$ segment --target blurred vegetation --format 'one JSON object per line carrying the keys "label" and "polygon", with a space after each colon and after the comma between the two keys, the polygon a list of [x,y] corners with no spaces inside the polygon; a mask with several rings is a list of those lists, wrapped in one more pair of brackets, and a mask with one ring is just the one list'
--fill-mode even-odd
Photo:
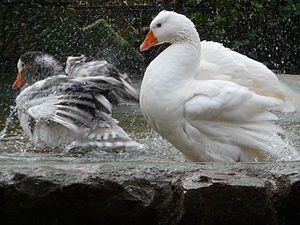
{"label": "blurred vegetation", "polygon": [[[26,0],[21,2],[14,0],[5,0],[1,5],[1,37],[0,48],[1,68],[9,68],[13,59],[15,65],[18,56],[25,51],[34,49],[41,50],[60,56],[83,53],[89,51],[93,55],[94,43],[92,48],[81,42],[83,34],[78,27],[85,27],[99,19],[105,19],[133,48],[137,49],[148,31],[148,26],[155,15],[162,9],[174,10],[187,16],[193,20],[202,39],[220,42],[226,46],[264,63],[271,69],[287,73],[300,73],[300,44],[299,40],[300,2],[295,0],[238,0],[234,1],[216,0],[137,0],[131,1],[127,0],[115,0],[111,1],[105,0],[70,0],[62,1],[48,0],[40,1]],[[144,68],[165,46],[160,46],[142,53],[147,60],[143,66]],[[111,57],[113,61],[117,62],[121,55],[113,55],[107,50],[103,49],[102,57]],[[133,56],[127,62],[128,66],[136,63]],[[88,38],[95,39],[94,35],[90,33]],[[115,46],[111,42],[109,46]]]}
{"label": "blurred vegetation", "polygon": [[196,13],[191,16],[194,21],[200,34],[203,39],[218,41],[231,48],[248,56],[264,63],[272,69],[279,70],[286,73],[300,73],[300,66],[299,53],[300,45],[299,38],[300,32],[299,28],[300,14],[300,2],[295,0],[253,0],[247,1],[243,0],[235,1],[222,1],[212,1],[209,6],[212,10],[205,13]]}
{"label": "blurred vegetation", "polygon": [[[1,71],[4,72],[15,70],[17,60],[22,53],[32,50],[40,50],[58,56],[65,53],[67,54],[76,53],[72,43],[76,43],[81,33],[78,31],[76,17],[74,17],[74,11],[67,10],[63,6],[57,5],[55,7],[29,1],[4,1],[1,6],[1,32],[0,37]],[[14,68],[10,68],[13,64]]]}
{"label": "blurred vegetation", "polygon": [[[27,51],[43,51],[56,56],[63,64],[66,60],[66,56],[74,55],[72,56],[84,54],[87,56],[98,59],[104,59],[116,65],[122,72],[137,73],[142,73],[140,68],[144,65],[144,57],[126,41],[114,31],[110,25],[104,20],[100,19],[87,27],[83,28],[80,27],[80,19],[75,9],[67,7],[68,2],[42,1],[33,1],[27,0],[23,1],[9,0],[2,3],[0,13],[1,17],[0,56],[1,59],[0,64],[1,72],[12,72],[16,71],[16,64],[20,55]],[[135,64],[127,63],[135,60]]]}

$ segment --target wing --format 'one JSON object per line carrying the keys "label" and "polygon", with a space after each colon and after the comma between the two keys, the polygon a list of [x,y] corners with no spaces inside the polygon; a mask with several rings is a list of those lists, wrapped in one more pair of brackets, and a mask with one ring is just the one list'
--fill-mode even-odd
{"label": "wing", "polygon": [[131,140],[125,132],[121,128],[117,126],[117,121],[110,116],[112,109],[110,102],[106,97],[107,93],[115,85],[108,80],[103,80],[102,85],[96,85],[92,82],[82,82],[82,80],[73,79],[62,75],[53,77],[37,82],[31,86],[23,90],[17,98],[17,105],[20,112],[25,112],[34,121],[51,121],[60,124],[70,130],[87,143],[89,142],[102,143],[119,143]]}
{"label": "wing", "polygon": [[105,96],[111,103],[112,104],[117,105],[121,101],[131,102],[138,103],[139,101],[139,95],[136,89],[134,88],[122,78],[118,79],[108,76],[84,76],[86,77],[81,77],[75,78],[73,79],[81,83],[89,83],[90,87],[91,87],[96,90],[102,89],[106,91],[101,92],[105,95]]}
{"label": "wing", "polygon": [[112,104],[118,104],[120,100],[138,103],[139,99],[139,93],[126,81],[129,79],[127,75],[119,72],[115,66],[111,64],[104,60],[98,60],[86,62],[86,57],[81,56],[79,57],[68,57],[66,65],[66,71],[69,76],[83,82],[92,82],[99,86],[103,85],[103,81],[112,85],[108,94],[106,95]]}
{"label": "wing", "polygon": [[209,71],[209,75],[214,79],[227,80],[249,88],[251,90],[258,94],[268,96],[275,97],[280,99],[284,99],[283,91],[280,83],[276,75],[263,64],[237,52],[233,51],[219,43],[208,41],[201,41],[201,61],[200,70],[203,70],[203,72]]}
{"label": "wing", "polygon": [[43,120],[51,120],[59,123],[67,127],[74,132],[79,132],[79,128],[86,128],[91,127],[91,123],[95,116],[97,111],[104,112],[102,113],[110,114],[112,108],[109,102],[102,93],[104,93],[106,88],[105,84],[101,89],[97,90],[95,87],[91,87],[88,83],[82,83],[63,75],[59,76],[56,76],[37,82],[31,86],[23,90],[17,98],[16,100],[19,110],[27,112],[32,119],[33,117],[36,121]]}
{"label": "wing", "polygon": [[250,91],[246,88],[227,81],[213,80],[209,81],[201,81],[197,83],[197,88],[192,91],[191,98],[185,104],[184,113],[186,121],[184,129],[191,142],[200,143],[207,142],[207,154],[213,155],[213,158],[220,158],[225,159],[230,155],[229,159],[236,158],[237,162],[240,157],[245,157],[260,158],[267,155],[272,155],[275,145],[284,145],[282,141],[277,137],[275,140],[274,136],[276,132],[282,131],[271,122],[277,119],[275,115],[267,111],[269,107],[273,107],[282,101],[269,97],[260,96]]}

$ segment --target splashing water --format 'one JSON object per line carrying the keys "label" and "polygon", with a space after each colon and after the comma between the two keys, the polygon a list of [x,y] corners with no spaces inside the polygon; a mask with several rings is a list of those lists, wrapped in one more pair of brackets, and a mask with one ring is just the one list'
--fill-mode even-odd
{"label": "splashing water", "polygon": [[3,129],[0,133],[0,141],[4,139],[4,138],[7,134],[7,129],[8,131],[9,126],[12,122],[14,118],[14,117],[16,114],[16,106],[10,106],[10,111],[9,115],[6,120],[5,123],[5,125]]}
{"label": "splashing water", "polygon": [[[128,105],[124,104],[114,108],[114,113],[113,117],[119,120],[119,125],[128,133],[131,138],[144,145],[144,148],[135,150],[125,149],[121,149],[106,151],[99,149],[88,151],[81,150],[77,151],[67,151],[62,148],[49,151],[41,151],[41,149],[34,149],[29,140],[23,133],[16,115],[16,107],[11,105],[13,101],[8,101],[0,106],[8,110],[2,110],[0,113],[0,118],[3,128],[0,133],[0,161],[20,162],[23,161],[30,162],[34,161],[39,162],[62,162],[66,163],[71,162],[78,162],[82,163],[91,162],[129,162],[171,162],[169,161],[183,162],[187,161],[181,152],[173,147],[169,142],[165,140],[152,130],[144,119],[138,105]],[[286,136],[298,152],[300,148],[300,112],[293,113],[279,113],[276,115],[280,118],[277,124],[284,129]]]}

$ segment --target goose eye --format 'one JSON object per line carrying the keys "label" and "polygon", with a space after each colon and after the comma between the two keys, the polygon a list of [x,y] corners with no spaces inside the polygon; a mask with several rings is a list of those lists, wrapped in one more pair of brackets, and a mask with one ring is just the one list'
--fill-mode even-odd
{"label": "goose eye", "polygon": [[23,62],[21,65],[22,69],[25,65]]}
{"label": "goose eye", "polygon": [[157,27],[158,27],[158,28],[162,26],[161,23],[159,23],[155,26]]}

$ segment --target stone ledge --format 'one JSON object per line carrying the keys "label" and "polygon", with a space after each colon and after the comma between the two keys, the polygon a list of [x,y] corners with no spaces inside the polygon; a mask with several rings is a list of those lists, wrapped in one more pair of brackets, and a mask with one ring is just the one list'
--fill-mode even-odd
{"label": "stone ledge", "polygon": [[0,218],[8,224],[122,224],[178,224],[182,225],[197,224],[211,225],[216,224],[269,224],[296,225],[300,220],[300,162],[217,164],[175,163],[80,163],[76,164],[68,163],[50,163],[32,162],[28,165],[17,162],[1,162],[0,171]]}

